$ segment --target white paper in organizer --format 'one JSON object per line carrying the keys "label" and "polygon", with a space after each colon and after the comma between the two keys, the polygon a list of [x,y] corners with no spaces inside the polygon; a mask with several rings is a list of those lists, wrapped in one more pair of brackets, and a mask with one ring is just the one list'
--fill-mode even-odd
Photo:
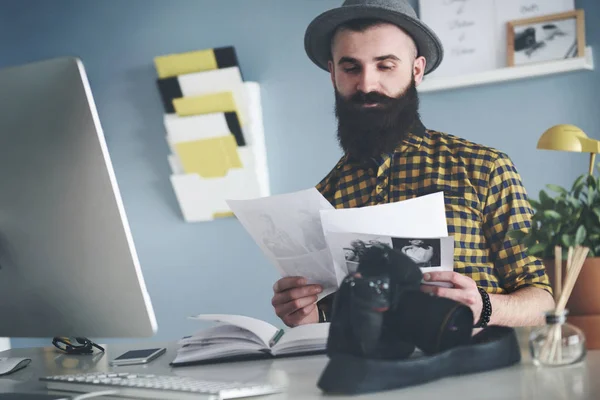
{"label": "white paper in organizer", "polygon": [[167,140],[171,143],[178,143],[206,139],[213,137],[218,137],[227,135],[231,133],[227,123],[226,118],[224,113],[212,113],[210,114],[205,114],[181,117],[175,114],[165,114],[164,119],[164,123],[167,134]]}
{"label": "white paper in organizer", "polygon": [[229,67],[199,72],[179,75],[178,80],[183,96],[191,96],[223,91],[230,90],[244,83],[241,74],[239,67]]}
{"label": "white paper in organizer", "polygon": [[261,196],[267,196],[271,193],[265,135],[263,119],[261,93],[259,84],[255,82],[245,82],[244,84],[249,102],[250,118],[249,124],[243,128],[244,134],[247,141],[247,146],[251,147],[254,155],[254,166],[257,176]]}
{"label": "white paper in organizer", "polygon": [[260,188],[254,166],[254,156],[250,148],[239,148],[238,152],[244,168],[230,169],[225,177],[215,178],[204,178],[196,174],[171,175],[171,180],[184,217],[189,222],[195,222],[212,220],[215,213],[225,213],[230,211],[225,199],[241,199],[252,198],[261,196]]}
{"label": "white paper in organizer", "polygon": [[250,109],[248,96],[246,92],[239,68],[237,67],[226,68],[206,71],[178,76],[178,82],[184,97],[190,97],[206,95],[222,92],[232,92],[236,105],[240,111],[243,125],[248,124],[252,117]]}

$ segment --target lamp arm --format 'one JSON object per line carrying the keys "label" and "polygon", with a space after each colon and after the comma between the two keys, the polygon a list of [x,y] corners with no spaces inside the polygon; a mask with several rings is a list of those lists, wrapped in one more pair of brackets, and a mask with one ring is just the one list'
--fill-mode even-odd
{"label": "lamp arm", "polygon": [[594,167],[595,157],[596,153],[592,153],[594,152],[590,153],[590,158],[589,171],[589,175],[593,175]]}

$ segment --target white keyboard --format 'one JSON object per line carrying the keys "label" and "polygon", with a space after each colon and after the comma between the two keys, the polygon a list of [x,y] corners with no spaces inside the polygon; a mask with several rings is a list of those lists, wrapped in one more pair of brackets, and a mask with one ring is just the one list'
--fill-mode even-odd
{"label": "white keyboard", "polygon": [[282,392],[286,388],[268,384],[257,384],[236,382],[204,381],[188,377],[125,373],[90,373],[86,374],[51,376],[40,378],[46,385],[49,390],[66,391],[82,393],[88,393],[99,391],[116,390],[118,394],[110,395],[116,397],[147,399],[172,399],[177,400],[194,399],[221,400],[272,394]]}

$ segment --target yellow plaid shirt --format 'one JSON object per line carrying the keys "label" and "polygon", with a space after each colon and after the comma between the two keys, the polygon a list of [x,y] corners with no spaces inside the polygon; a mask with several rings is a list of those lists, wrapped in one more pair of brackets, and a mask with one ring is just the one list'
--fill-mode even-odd
{"label": "yellow plaid shirt", "polygon": [[533,286],[542,288],[552,293],[542,261],[526,254],[524,245],[506,236],[509,230],[530,229],[533,212],[517,170],[507,155],[497,150],[479,145],[451,135],[426,129],[420,122],[393,154],[384,155],[367,166],[354,162],[347,156],[343,156],[334,168],[316,187],[335,208],[361,207],[400,201],[436,192],[443,191],[448,231],[454,238],[455,247],[454,251],[455,271],[470,277],[489,293],[509,293],[521,287]]}

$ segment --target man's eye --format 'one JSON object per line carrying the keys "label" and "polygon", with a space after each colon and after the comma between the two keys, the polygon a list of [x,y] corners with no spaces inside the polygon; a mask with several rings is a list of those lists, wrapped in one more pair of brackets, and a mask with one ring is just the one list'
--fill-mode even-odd
{"label": "man's eye", "polygon": [[353,73],[358,71],[360,69],[357,67],[351,67],[347,68],[344,68],[344,72],[349,73]]}
{"label": "man's eye", "polygon": [[382,70],[390,70],[394,68],[391,66],[383,65],[379,67]]}

